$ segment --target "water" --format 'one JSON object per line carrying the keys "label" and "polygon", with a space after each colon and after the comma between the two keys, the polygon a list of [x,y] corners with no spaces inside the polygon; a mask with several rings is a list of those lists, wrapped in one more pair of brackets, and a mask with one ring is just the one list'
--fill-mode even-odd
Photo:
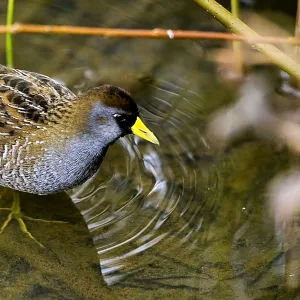
{"label": "water", "polygon": [[[222,181],[210,152],[209,147],[195,121],[197,116],[201,111],[202,106],[198,105],[200,96],[192,93],[188,90],[181,89],[166,82],[161,82],[161,86],[156,84],[152,102],[143,108],[142,114],[145,120],[152,124],[151,128],[157,133],[161,142],[160,147],[146,143],[134,138],[124,139],[110,151],[107,158],[96,176],[76,191],[73,197],[88,223],[101,258],[101,264],[106,281],[111,284],[123,278],[139,276],[140,269],[146,264],[151,264],[157,252],[153,248],[157,247],[169,249],[166,254],[186,247],[187,252],[196,250],[198,240],[204,237],[198,234],[205,231],[206,222],[205,212],[211,214],[219,201],[222,194]],[[192,101],[185,98],[185,94],[193,95]],[[165,112],[161,103],[164,98]],[[201,150],[201,154],[196,153],[195,149]],[[175,110],[170,113],[170,106]],[[159,114],[155,113],[160,106]],[[142,255],[143,259],[139,260]]]}
{"label": "water", "polygon": [[[176,41],[59,36],[19,35],[14,38],[16,67],[46,74],[63,81],[76,92],[105,83],[116,84],[131,91],[140,106],[142,119],[158,138],[161,146],[152,145],[132,136],[121,140],[110,149],[98,173],[81,187],[68,193],[86,221],[97,252],[97,257],[91,254],[93,264],[100,262],[103,279],[110,289],[106,288],[97,273],[82,273],[87,267],[78,257],[84,256],[84,248],[73,252],[77,244],[63,245],[67,235],[81,237],[77,231],[69,232],[55,226],[48,235],[40,233],[40,238],[44,237],[51,250],[58,257],[72,252],[71,262],[60,264],[61,270],[67,270],[74,263],[70,273],[53,272],[62,282],[51,281],[51,288],[61,291],[63,286],[75,291],[67,296],[72,299],[98,299],[90,292],[98,280],[109,299],[167,299],[171,298],[180,299],[298,299],[298,291],[291,279],[297,277],[297,247],[289,247],[288,235],[279,235],[269,209],[268,190],[271,180],[282,172],[298,165],[297,158],[272,136],[269,127],[247,128],[229,142],[214,140],[207,134],[208,126],[216,113],[238,101],[241,83],[225,81],[210,55],[220,43],[204,41]],[[123,2],[117,1],[69,1],[65,3],[30,0],[24,5],[16,4],[16,21],[61,24],[138,28],[221,29],[220,25],[193,2],[167,1],[161,2],[146,0],[138,4],[134,1]],[[72,272],[78,274],[87,290],[81,290],[69,277]],[[58,220],[65,213],[54,204],[52,215],[59,211]],[[5,4],[0,3],[0,16],[3,21]],[[293,224],[291,236],[297,237],[297,224]],[[47,274],[47,265],[42,276],[34,277],[37,282]],[[54,299],[62,299],[62,294],[51,294]],[[3,44],[0,57],[4,63]],[[247,110],[245,118],[251,120]],[[40,255],[38,259],[51,259]]]}

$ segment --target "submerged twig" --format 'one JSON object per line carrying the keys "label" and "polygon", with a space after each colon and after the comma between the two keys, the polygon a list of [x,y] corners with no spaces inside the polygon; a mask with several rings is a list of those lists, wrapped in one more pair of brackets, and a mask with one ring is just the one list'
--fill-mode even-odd
{"label": "submerged twig", "polygon": [[[232,14],[214,0],[195,0],[196,2],[211,14],[219,21],[223,24],[231,31],[237,34],[243,35],[250,39],[253,38],[260,38],[261,36],[249,27],[239,19],[232,16]],[[274,46],[255,42],[252,42],[252,45],[258,50],[268,56],[270,60],[286,72],[296,79],[300,81],[300,64],[289,56],[285,54]]]}

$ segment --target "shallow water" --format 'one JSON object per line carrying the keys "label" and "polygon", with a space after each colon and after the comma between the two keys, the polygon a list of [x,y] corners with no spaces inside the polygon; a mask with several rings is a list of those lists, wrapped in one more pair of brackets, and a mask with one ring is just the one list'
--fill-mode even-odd
{"label": "shallow water", "polygon": [[[103,285],[107,298],[116,299],[168,299],[172,297],[176,299],[299,299],[297,286],[290,284],[290,277],[297,273],[289,264],[297,268],[297,251],[288,256],[282,239],[277,235],[267,202],[267,187],[271,180],[282,171],[298,164],[297,159],[282,146],[272,140],[247,131],[224,147],[214,143],[207,137],[207,125],[215,112],[238,99],[239,82],[229,83],[221,78],[216,64],[209,59],[209,53],[221,44],[214,42],[176,41],[129,39],[108,39],[89,37],[19,35],[14,38],[15,67],[42,73],[63,81],[75,92],[80,92],[91,86],[107,83],[122,86],[130,91],[140,106],[142,118],[159,139],[161,146],[152,145],[132,136],[121,140],[110,149],[98,173],[81,187],[68,192],[86,221],[97,251],[104,280],[110,287],[109,293]],[[140,28],[221,29],[220,25],[193,2],[143,0],[138,4],[134,1],[63,1],[41,1],[31,0],[21,5],[16,3],[15,20],[21,22]],[[81,291],[80,299],[97,299],[86,291]],[[0,5],[0,19],[4,19],[4,6],[3,1]],[[83,273],[81,279],[84,286],[90,277]],[[0,44],[0,58],[4,64],[3,44]],[[61,255],[59,247],[53,250],[57,256]],[[63,299],[51,294],[52,299]],[[78,265],[78,275],[83,267]],[[74,267],[78,261],[74,258]],[[292,229],[297,232],[297,225]],[[51,281],[52,288],[57,288]]]}

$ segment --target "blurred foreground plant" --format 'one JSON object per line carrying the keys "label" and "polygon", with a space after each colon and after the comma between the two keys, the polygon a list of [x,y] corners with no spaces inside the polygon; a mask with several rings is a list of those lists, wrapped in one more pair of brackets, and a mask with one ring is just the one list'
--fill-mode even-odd
{"label": "blurred foreground plant", "polygon": [[[12,34],[9,30],[7,33],[6,31],[6,38],[5,42],[6,50],[6,62],[7,66],[12,67],[13,67],[13,49]],[[7,9],[6,22],[6,26],[11,27],[13,23],[13,18],[14,4],[14,0],[8,0]]]}
{"label": "blurred foreground plant", "polygon": [[[256,32],[249,27],[239,19],[235,17],[228,11],[222,6],[214,0],[195,0],[198,4],[211,14],[231,31],[234,33],[244,35],[250,39],[254,37],[260,38],[261,36]],[[258,43],[254,43],[249,41],[256,49],[268,56],[269,59],[283,70],[296,79],[300,81],[300,64],[289,56],[282,52],[277,48],[275,46],[266,44]]]}

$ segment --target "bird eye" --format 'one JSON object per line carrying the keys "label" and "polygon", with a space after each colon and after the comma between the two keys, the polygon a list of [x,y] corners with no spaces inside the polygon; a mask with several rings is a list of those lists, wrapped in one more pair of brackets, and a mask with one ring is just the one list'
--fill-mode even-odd
{"label": "bird eye", "polygon": [[114,115],[114,117],[119,121],[117,122],[125,123],[127,120],[128,119],[124,116],[117,114]]}
{"label": "bird eye", "polygon": [[125,115],[124,113],[123,115],[119,114],[114,114],[114,118],[117,120],[118,124],[122,127],[132,127],[136,120],[136,116],[127,114]]}

